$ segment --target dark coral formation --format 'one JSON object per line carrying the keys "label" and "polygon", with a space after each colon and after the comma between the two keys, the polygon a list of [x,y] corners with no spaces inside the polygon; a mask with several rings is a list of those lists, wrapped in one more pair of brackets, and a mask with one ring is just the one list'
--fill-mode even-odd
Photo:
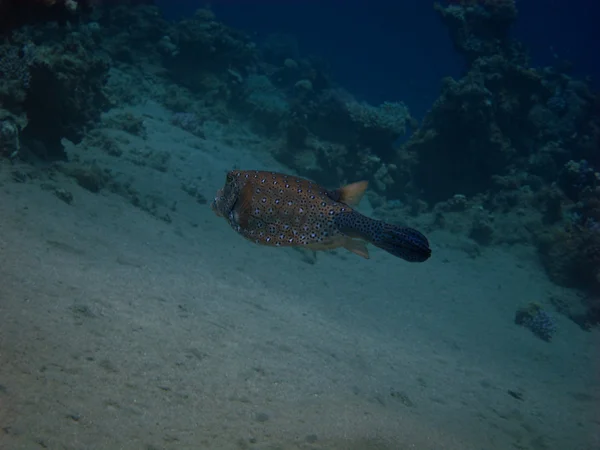
{"label": "dark coral formation", "polygon": [[[558,284],[585,289],[593,298],[600,293],[600,187],[600,152],[600,100],[585,82],[572,78],[559,67],[537,69],[530,66],[519,45],[508,38],[507,30],[516,16],[514,1],[463,0],[435,7],[448,26],[456,47],[465,57],[467,72],[461,80],[445,79],[441,94],[422,124],[403,149],[414,160],[412,186],[429,204],[444,203],[450,194],[463,194],[490,212],[490,216],[519,213],[510,220],[521,225],[521,236],[538,246],[541,259],[550,277]],[[487,242],[501,242],[501,232],[494,237],[478,221],[471,231],[478,230],[473,238],[484,236]]]}
{"label": "dark coral formation", "polygon": [[470,63],[478,58],[498,55],[509,56],[516,50],[516,44],[508,39],[510,29],[517,16],[517,9],[515,0],[459,0],[449,2],[448,7],[438,3],[433,5],[450,31],[453,42],[457,50],[467,58]]}
{"label": "dark coral formation", "polygon": [[222,89],[227,90],[227,86],[223,86],[222,80],[227,80],[227,73],[231,76],[247,76],[257,61],[257,52],[254,44],[245,34],[227,26],[217,20],[212,12],[204,9],[199,9],[194,16],[183,20],[175,27],[171,27],[168,33],[163,35],[160,41],[165,65],[173,79],[187,87],[199,92],[208,93]]}
{"label": "dark coral formation", "polygon": [[[420,160],[416,167],[415,183],[427,200],[434,203],[446,198],[449,189],[468,196],[491,189],[490,180],[495,175],[503,176],[518,170],[541,178],[546,182],[554,182],[564,164],[575,155],[591,158],[599,139],[597,100],[585,84],[551,68],[538,70],[528,66],[527,62],[520,52],[504,50],[515,46],[511,43],[496,36],[492,41],[502,43],[501,47],[473,58],[469,50],[463,50],[468,62],[468,71],[461,80],[446,79],[441,94],[422,124],[405,149],[419,156]],[[475,9],[489,17],[493,13],[484,9],[476,2],[466,2],[468,6],[454,5],[437,8],[443,16],[463,11],[468,19],[468,11]]]}
{"label": "dark coral formation", "polygon": [[361,177],[370,180],[374,189],[383,194],[393,184],[392,173],[398,173],[397,168],[394,164],[396,152],[394,145],[398,138],[405,134],[412,121],[407,107],[401,103],[384,103],[376,107],[356,101],[353,97],[338,89],[326,89],[319,93],[313,92],[309,100],[295,102],[282,123],[285,141],[279,144],[277,155],[281,161],[296,168],[303,173],[323,180],[330,185],[340,184],[352,178]]}
{"label": "dark coral formation", "polygon": [[97,54],[93,26],[84,23],[71,27],[56,27],[57,11],[61,11],[71,19],[89,10],[88,2],[80,2],[68,7],[69,2],[51,2],[50,6],[42,2],[23,2],[37,5],[28,10],[32,15],[26,21],[20,12],[10,9],[15,21],[38,22],[34,28],[26,27],[11,33],[10,38],[0,46],[0,71],[2,78],[0,85],[0,104],[8,111],[3,114],[5,121],[9,121],[16,126],[23,141],[31,144],[27,147],[38,155],[48,159],[59,159],[64,157],[61,139],[68,139],[76,143],[81,141],[87,126],[97,120],[108,103],[102,91],[109,68],[109,60]]}
{"label": "dark coral formation", "polygon": [[100,2],[92,0],[0,0],[0,33],[6,34],[12,30],[22,26],[50,22],[56,22],[62,24],[77,20],[81,14],[89,13],[95,4]]}
{"label": "dark coral formation", "polygon": [[554,319],[537,303],[530,303],[528,306],[520,308],[515,315],[515,323],[529,329],[533,333],[542,340],[550,342],[557,331],[557,327]]}
{"label": "dark coral formation", "polygon": [[[75,143],[81,141],[87,129],[99,120],[100,114],[110,105],[104,90],[112,60],[109,56],[98,51],[104,37],[98,19],[107,16],[109,11],[120,8],[131,8],[134,3],[140,9],[154,1],[148,0],[120,1],[118,8],[108,1],[104,7],[101,0],[0,0],[0,31],[6,38],[0,46],[0,119],[5,130],[11,127],[17,129],[21,140],[31,152],[46,159],[65,159],[61,139],[67,139]],[[13,154],[17,146],[3,149],[2,154]],[[131,44],[131,33],[128,42],[124,47]],[[158,11],[154,9],[154,15],[159,17]]]}
{"label": "dark coral formation", "polygon": [[22,105],[29,121],[22,135],[44,143],[47,158],[63,158],[61,139],[65,138],[75,143],[82,141],[87,126],[98,120],[102,111],[109,105],[101,89],[106,81],[109,65],[107,59],[94,55],[92,45],[86,49],[80,38],[77,43],[69,44],[68,39],[64,45],[55,46],[38,56],[30,68],[31,80],[26,99]]}

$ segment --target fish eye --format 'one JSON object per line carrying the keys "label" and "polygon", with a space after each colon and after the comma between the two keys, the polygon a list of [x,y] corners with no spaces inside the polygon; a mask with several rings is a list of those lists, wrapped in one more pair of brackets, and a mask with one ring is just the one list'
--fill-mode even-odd
{"label": "fish eye", "polygon": [[233,182],[234,178],[233,174],[232,173],[228,173],[226,177],[226,183],[230,183]]}

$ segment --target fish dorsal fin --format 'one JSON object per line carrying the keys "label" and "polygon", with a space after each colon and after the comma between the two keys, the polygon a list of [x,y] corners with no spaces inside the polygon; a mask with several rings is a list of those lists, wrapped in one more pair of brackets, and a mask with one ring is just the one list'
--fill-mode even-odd
{"label": "fish dorsal fin", "polygon": [[360,181],[341,187],[333,192],[331,197],[336,201],[344,203],[350,206],[355,206],[359,204],[368,186],[368,181]]}

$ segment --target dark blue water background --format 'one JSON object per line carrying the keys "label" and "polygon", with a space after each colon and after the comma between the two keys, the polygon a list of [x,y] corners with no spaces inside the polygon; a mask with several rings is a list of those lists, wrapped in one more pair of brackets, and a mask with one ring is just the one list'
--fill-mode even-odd
{"label": "dark blue water background", "polygon": [[[427,111],[439,93],[440,80],[445,76],[460,76],[464,68],[462,59],[454,50],[447,31],[433,9],[433,1],[425,0],[216,0],[209,3],[196,0],[157,0],[167,18],[177,19],[192,14],[199,7],[209,5],[221,21],[252,34],[254,40],[259,41],[271,33],[293,34],[297,39],[302,53],[318,55],[327,61],[336,80],[359,98],[375,103],[398,100],[406,102],[415,116],[420,117]],[[518,0],[520,14],[513,35],[530,49],[533,66],[553,65],[557,57],[574,62],[573,75],[582,77],[591,75],[597,88],[600,80],[600,26],[600,2],[589,0]]]}

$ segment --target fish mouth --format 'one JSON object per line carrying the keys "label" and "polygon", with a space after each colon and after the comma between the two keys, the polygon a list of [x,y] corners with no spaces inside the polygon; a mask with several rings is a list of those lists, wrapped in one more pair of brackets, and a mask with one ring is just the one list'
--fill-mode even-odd
{"label": "fish mouth", "polygon": [[216,193],[214,198],[210,205],[210,206],[212,210],[217,216],[222,217],[223,215],[220,206],[222,207],[223,199],[223,190],[219,189]]}
{"label": "fish mouth", "polygon": [[222,215],[217,206],[217,205],[219,198],[220,197],[215,197],[211,203],[210,206],[212,210],[217,216],[221,217]]}

